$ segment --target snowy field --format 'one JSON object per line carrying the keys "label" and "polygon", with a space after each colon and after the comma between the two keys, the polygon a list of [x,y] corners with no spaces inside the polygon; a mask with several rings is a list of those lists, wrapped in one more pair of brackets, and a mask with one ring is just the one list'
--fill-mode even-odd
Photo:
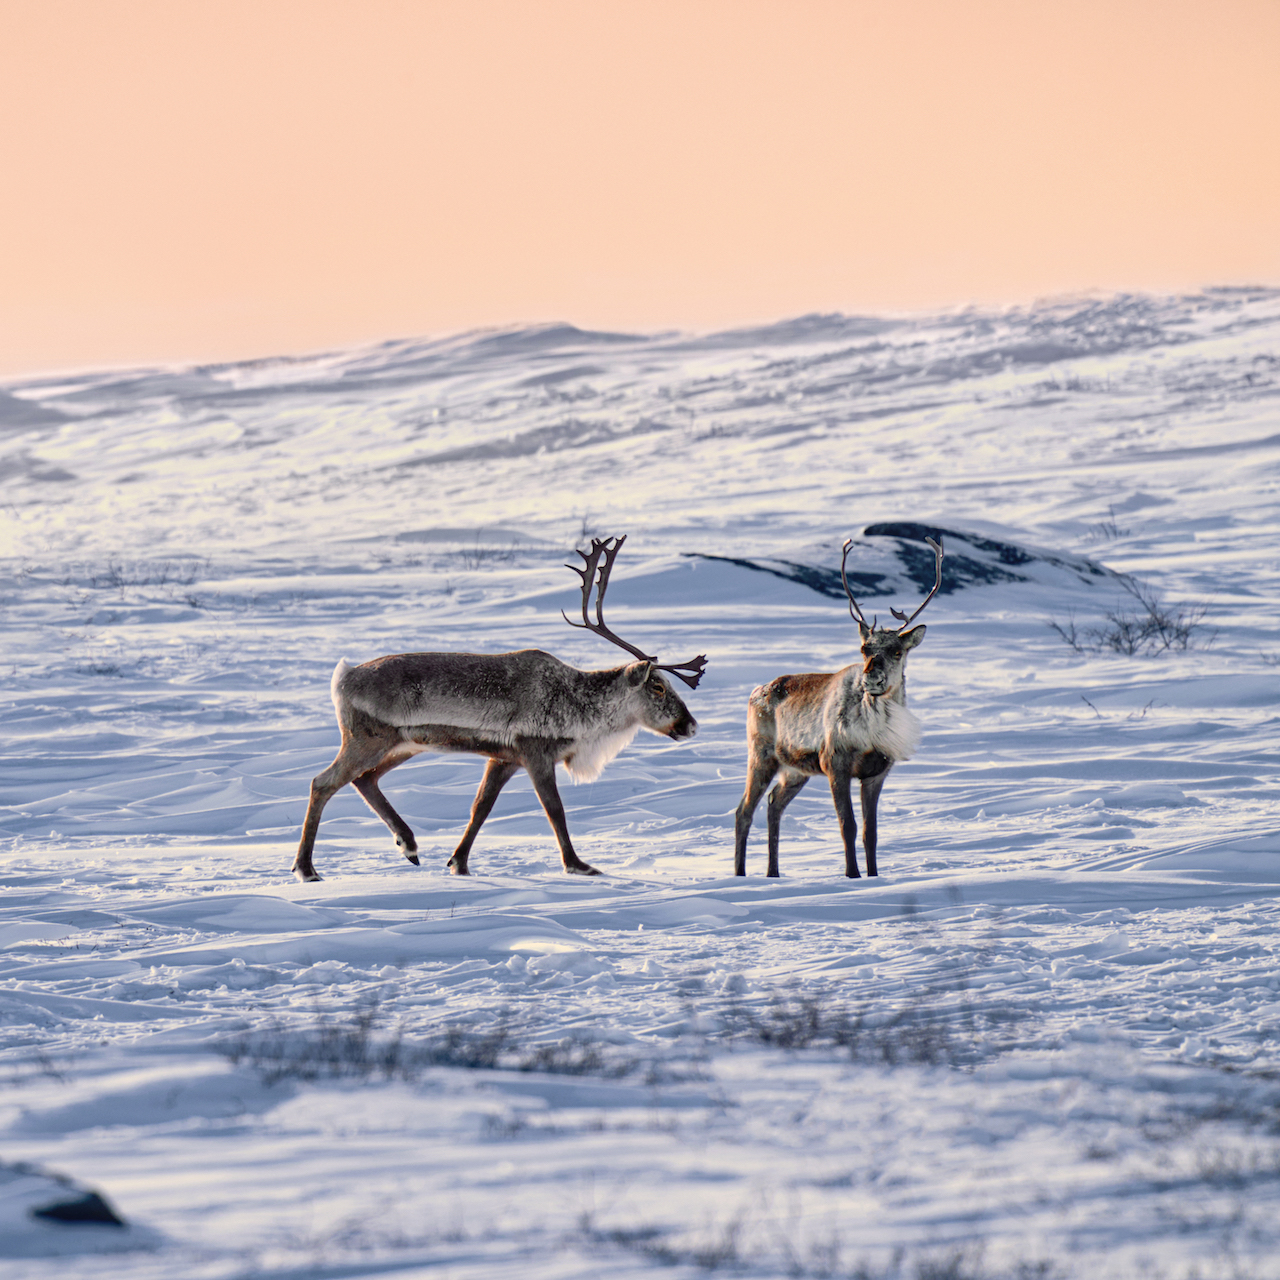
{"label": "snowy field", "polygon": [[[3,755],[0,807],[0,1268],[15,1278],[363,1277],[563,1280],[719,1274],[914,1280],[1280,1277],[1280,293],[1256,290],[1171,298],[1117,297],[899,320],[823,317],[701,338],[586,333],[565,326],[482,333],[301,359],[42,377],[0,390]],[[600,879],[565,877],[545,818],[523,773],[504,791],[461,879],[445,874],[482,770],[476,757],[422,756],[387,777],[384,789],[417,833],[423,866],[411,867],[350,787],[325,812],[312,885],[288,875],[310,780],[337,750],[328,678],[336,662],[406,651],[544,648],[581,667],[614,667],[625,655],[561,620],[580,603],[567,562],[591,534],[628,533],[605,612],[615,630],[669,662],[709,654],[708,676],[685,699],[701,727],[689,743],[641,735],[589,786],[562,785],[571,833]],[[920,603],[933,574],[924,532],[945,530],[947,573],[908,668],[924,745],[884,788],[878,880],[846,880],[830,792],[818,779],[785,815],[779,880],[766,880],[762,805],[744,880],[732,877],[732,816],[744,782],[746,696],[775,674],[834,669],[854,659],[857,636],[834,576],[845,536],[867,614]],[[128,1225],[32,1216],[94,1190]]]}

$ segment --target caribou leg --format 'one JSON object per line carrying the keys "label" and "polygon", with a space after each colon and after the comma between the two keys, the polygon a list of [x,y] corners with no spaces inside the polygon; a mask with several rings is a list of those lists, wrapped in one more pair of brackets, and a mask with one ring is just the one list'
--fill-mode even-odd
{"label": "caribou leg", "polygon": [[734,874],[738,876],[746,876],[746,852],[748,836],[754,813],[763,794],[777,772],[777,761],[771,756],[767,759],[759,758],[749,762],[747,782],[743,797],[735,811],[735,851]]}
{"label": "caribou leg", "polygon": [[778,850],[782,814],[790,803],[809,780],[809,775],[785,773],[769,794],[767,804],[768,856],[767,877],[776,879],[779,875]]}
{"label": "caribou leg", "polygon": [[304,882],[322,879],[315,870],[313,860],[314,845],[324,807],[336,792],[349,782],[377,768],[399,742],[398,738],[364,737],[360,744],[344,734],[343,744],[333,763],[312,780],[309,801],[298,849],[292,868],[293,873]]}
{"label": "caribou leg", "polygon": [[829,762],[826,769],[836,811],[838,816],[845,853],[846,870],[845,875],[849,878],[860,878],[856,855],[857,824],[851,800],[851,760],[837,757]]}
{"label": "caribou leg", "polygon": [[521,766],[517,763],[491,757],[487,761],[484,774],[472,806],[470,820],[458,846],[447,864],[447,868],[457,875],[469,875],[468,865],[469,853],[481,827],[491,811],[501,790]]}
{"label": "caribou leg", "polygon": [[[522,759],[557,840],[561,853],[565,871],[570,874],[599,875],[598,870],[581,860],[573,848],[567,828],[564,807],[558,792],[555,775],[555,757],[546,751],[522,751]],[[517,750],[522,746],[517,742]]]}
{"label": "caribou leg", "polygon": [[411,864],[419,865],[416,842],[413,832],[388,801],[378,785],[378,780],[391,769],[408,759],[409,755],[386,759],[374,769],[352,780],[352,784],[375,814],[381,818],[394,835],[396,845]]}
{"label": "caribou leg", "polygon": [[877,808],[880,792],[892,767],[891,761],[881,772],[861,779],[861,803],[863,819],[863,835],[868,876],[878,876],[876,859],[877,839]]}

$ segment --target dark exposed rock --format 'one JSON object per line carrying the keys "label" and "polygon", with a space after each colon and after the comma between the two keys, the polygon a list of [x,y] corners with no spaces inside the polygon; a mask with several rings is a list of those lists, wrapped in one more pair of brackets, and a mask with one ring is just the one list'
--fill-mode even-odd
{"label": "dark exposed rock", "polygon": [[123,1227],[128,1225],[98,1193],[91,1191],[74,1198],[31,1209],[30,1213],[32,1217],[63,1223],[90,1223]]}
{"label": "dark exposed rock", "polygon": [[[766,573],[801,584],[822,595],[843,600],[845,595],[839,572],[832,569],[795,563],[791,561],[766,559],[755,560],[705,554],[698,554],[699,559],[722,562]],[[853,588],[871,595],[879,594],[880,585],[886,580],[886,576],[878,573],[849,571],[847,576]]]}
{"label": "dark exposed rock", "polygon": [[[1050,554],[978,534],[910,521],[872,523],[855,542],[847,574],[851,588],[859,598],[892,594],[903,578],[925,594],[935,585],[936,559],[925,540],[931,537],[945,546],[939,595],[947,595],[968,587],[1003,582],[1027,582],[1034,576],[1029,570],[1038,563],[1069,571],[1085,583],[1109,575],[1108,569],[1082,556]],[[825,596],[842,600],[846,597],[838,569],[773,558],[738,558],[698,553],[700,559],[725,562],[795,582]],[[900,567],[900,576],[855,568],[859,547],[874,548],[882,558],[886,548],[880,539],[888,540],[890,552]]]}

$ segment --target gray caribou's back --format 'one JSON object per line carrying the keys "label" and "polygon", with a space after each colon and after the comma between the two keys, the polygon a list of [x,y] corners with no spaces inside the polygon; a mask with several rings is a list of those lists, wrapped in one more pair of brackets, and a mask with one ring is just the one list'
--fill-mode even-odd
{"label": "gray caribou's back", "polygon": [[333,675],[333,693],[340,720],[344,703],[397,728],[434,723],[481,731],[509,741],[516,735],[570,737],[598,713],[599,689],[617,679],[619,669],[583,673],[542,650],[530,649],[501,654],[419,653],[384,656],[354,667],[340,661]]}

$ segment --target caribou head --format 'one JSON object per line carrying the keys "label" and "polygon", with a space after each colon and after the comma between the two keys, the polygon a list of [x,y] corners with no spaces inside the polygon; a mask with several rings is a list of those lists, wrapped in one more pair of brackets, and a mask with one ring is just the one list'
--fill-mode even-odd
{"label": "caribou head", "polygon": [[842,552],[841,578],[849,603],[850,613],[859,626],[863,661],[863,682],[866,693],[876,699],[901,687],[906,654],[924,640],[926,626],[909,627],[937,592],[941,584],[944,550],[942,544],[927,536],[926,541],[935,553],[935,582],[925,599],[910,615],[891,607],[890,612],[901,624],[896,630],[892,627],[877,628],[878,615],[868,624],[849,586],[846,571],[847,558],[853,539],[846,539]]}

